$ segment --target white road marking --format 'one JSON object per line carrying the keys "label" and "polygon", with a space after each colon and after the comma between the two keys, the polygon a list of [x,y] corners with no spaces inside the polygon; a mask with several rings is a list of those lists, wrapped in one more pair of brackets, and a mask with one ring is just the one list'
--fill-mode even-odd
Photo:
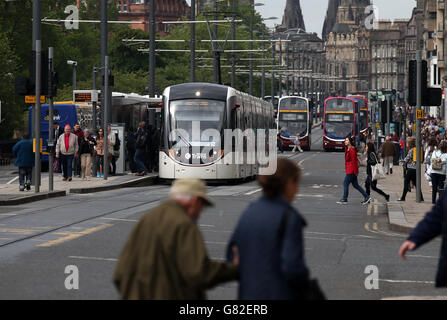
{"label": "white road marking", "polygon": [[19,214],[15,214],[3,213],[4,214],[0,214],[0,216],[15,216]]}
{"label": "white road marking", "polygon": [[111,261],[115,262],[119,260],[115,258],[107,258],[93,257],[75,256],[69,256],[69,258],[74,259],[90,260],[101,261]]}
{"label": "white road marking", "polygon": [[199,224],[199,227],[208,227],[213,228],[216,226],[214,225],[209,225],[203,224]]}
{"label": "white road marking", "polygon": [[324,195],[316,195],[304,194],[300,194],[296,196],[299,198],[300,197],[317,198],[324,198]]}
{"label": "white road marking", "polygon": [[423,281],[405,280],[401,280],[383,279],[379,279],[379,281],[391,283],[408,283],[425,284],[433,284],[436,282],[430,281]]}
{"label": "white road marking", "polygon": [[364,235],[360,235],[342,234],[331,233],[313,232],[305,232],[305,234],[325,235],[341,236],[348,237],[357,237],[373,239],[377,239],[377,237]]}
{"label": "white road marking", "polygon": [[11,184],[20,178],[18,177],[20,176],[18,176],[14,178],[5,184],[7,184],[7,185]]}
{"label": "white road marking", "polygon": [[258,189],[256,189],[256,190],[245,193],[245,195],[252,195],[261,191],[262,191],[262,188]]}
{"label": "white road marking", "polygon": [[304,237],[305,239],[316,240],[331,241],[343,241],[343,239],[326,238],[314,237]]}
{"label": "white road marking", "polygon": [[415,255],[407,255],[407,257],[417,258],[432,259],[437,259],[435,260],[439,259],[439,257],[431,256]]}

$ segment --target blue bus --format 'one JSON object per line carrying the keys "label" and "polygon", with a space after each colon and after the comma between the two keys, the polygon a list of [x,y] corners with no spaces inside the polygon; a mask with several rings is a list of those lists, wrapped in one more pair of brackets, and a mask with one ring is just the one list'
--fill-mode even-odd
{"label": "blue bus", "polygon": [[[54,102],[54,122],[58,123],[60,127],[64,128],[65,125],[68,124],[73,127],[74,123],[79,123],[82,128],[92,128],[92,107],[87,105],[81,105],[68,102],[59,102],[61,103]],[[48,162],[48,155],[44,154],[47,152],[47,141],[49,137],[49,104],[41,104],[41,125],[42,151],[43,153],[41,162]],[[32,137],[32,121],[33,107],[29,107],[29,133]]]}

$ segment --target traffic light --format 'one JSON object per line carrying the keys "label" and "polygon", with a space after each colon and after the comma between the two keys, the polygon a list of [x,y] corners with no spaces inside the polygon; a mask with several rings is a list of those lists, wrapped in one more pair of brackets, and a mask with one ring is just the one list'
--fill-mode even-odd
{"label": "traffic light", "polygon": [[33,93],[33,89],[34,89],[29,78],[20,77],[15,79],[15,94],[19,96],[34,95],[35,93],[35,89]]}
{"label": "traffic light", "polygon": [[[109,87],[113,87],[114,85],[114,77],[109,71],[108,81],[108,85]],[[101,83],[101,84],[103,87],[105,83],[104,80],[104,76],[102,76]]]}
{"label": "traffic light", "polygon": [[[48,68],[49,63],[48,58],[48,52],[44,50],[41,53],[41,75],[40,79],[41,87],[40,94],[43,95],[48,95],[48,83],[49,85],[48,76],[49,71]],[[30,62],[29,68],[30,66],[30,73],[29,71],[30,78],[30,82],[32,86],[34,91],[35,91],[36,65],[36,52],[32,50]],[[33,91],[33,96],[35,93],[35,92],[34,93]]]}
{"label": "traffic light", "polygon": [[[422,62],[421,89],[421,95],[422,93],[421,102],[421,106],[440,106],[442,103],[442,90],[438,88],[427,88],[427,76],[428,70],[427,61],[423,60]],[[411,60],[409,66],[409,82],[408,86],[409,90],[408,95],[408,102],[410,106],[417,106],[417,60]]]}
{"label": "traffic light", "polygon": [[57,96],[58,75],[57,73],[58,72],[52,72],[50,76],[48,78],[48,96],[52,98],[56,96]]}
{"label": "traffic light", "polygon": [[[381,123],[387,123],[388,119],[387,114],[387,100],[380,102],[380,109]],[[391,123],[393,120],[393,109],[394,109],[391,102],[390,101],[390,106],[389,117]]]}

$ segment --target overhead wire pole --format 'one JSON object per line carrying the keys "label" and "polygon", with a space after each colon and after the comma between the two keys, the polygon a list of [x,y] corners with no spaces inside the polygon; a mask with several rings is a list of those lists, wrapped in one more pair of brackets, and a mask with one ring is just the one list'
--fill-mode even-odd
{"label": "overhead wire pole", "polygon": [[[105,57],[107,54],[107,45],[108,47],[107,40],[108,35],[107,20],[108,20],[107,13],[107,0],[101,0],[101,6],[100,11],[101,19],[100,30],[101,36],[100,34],[101,41],[100,45],[101,55],[101,79],[105,79]],[[106,122],[105,115],[105,106],[104,85],[105,81],[103,80],[101,86],[101,102],[100,106],[101,114],[101,120],[104,132],[106,134],[106,129],[104,126]]]}
{"label": "overhead wire pole", "polygon": [[32,47],[36,58],[35,73],[35,104],[33,112],[34,138],[35,157],[34,176],[35,193],[40,193],[40,171],[41,167],[40,154],[40,121],[41,107],[40,103],[41,83],[41,35],[41,0],[33,0],[33,18],[32,41]]}
{"label": "overhead wire pole", "polygon": [[232,68],[231,81],[231,85],[234,89],[236,86],[236,69],[235,64],[236,66],[236,58],[234,52],[235,49],[236,51],[236,25],[235,20],[236,16],[237,4],[237,0],[232,0],[232,10],[233,16],[232,14],[233,19],[232,24],[232,41],[233,39],[232,45],[232,49],[233,51],[231,59],[232,61]]}
{"label": "overhead wire pole", "polygon": [[[287,43],[286,46],[286,68],[288,71],[289,67],[289,43]],[[290,91],[289,78],[289,73],[287,73],[286,78],[286,85],[287,95],[290,95]]]}
{"label": "overhead wire pole", "polygon": [[[196,60],[195,53],[196,48],[195,33],[195,24],[191,23],[190,27],[191,37],[191,42],[190,49],[191,49],[190,56],[190,82],[194,82],[196,81],[195,72],[195,58]],[[195,7],[196,3],[196,0],[191,0],[191,18],[190,16],[191,21],[195,21],[196,17]]]}
{"label": "overhead wire pole", "polygon": [[[271,41],[272,51],[272,63],[271,80],[271,92],[272,104],[275,96],[275,84],[274,86],[275,80],[274,68],[275,62],[275,52],[276,42]],[[272,37],[273,39],[273,34]]]}
{"label": "overhead wire pole", "polygon": [[[282,95],[282,73],[280,73],[279,76],[279,93],[278,95],[280,99]],[[280,37],[279,43],[280,59],[280,65],[282,66],[282,40]]]}
{"label": "overhead wire pole", "polygon": [[[253,56],[251,52],[249,54],[249,60],[250,58],[249,65],[250,72],[249,77],[249,94],[253,96],[253,60],[252,62]],[[249,34],[250,38],[249,49],[253,51],[253,41],[252,43],[253,37],[253,21],[254,11],[254,7],[251,7],[249,26]]]}
{"label": "overhead wire pole", "polygon": [[[212,45],[214,53],[214,81],[216,83],[220,83],[219,79],[219,75],[220,71],[219,68],[219,63],[220,55],[218,52],[218,46],[217,42],[213,42]],[[218,1],[214,0],[214,19],[218,21]],[[218,36],[218,26],[215,22],[214,27],[214,38],[216,39],[220,38]]]}
{"label": "overhead wire pole", "polygon": [[54,183],[53,176],[53,149],[55,147],[54,138],[54,130],[53,126],[54,118],[54,106],[53,102],[54,102],[53,82],[54,62],[54,48],[50,46],[48,56],[49,60],[48,67],[49,82],[48,89],[50,93],[49,96],[49,114],[48,129],[49,134],[48,141],[53,144],[53,147],[49,153],[49,191],[52,192],[54,188],[53,181]]}
{"label": "overhead wire pole", "polygon": [[[264,65],[265,65],[264,61],[265,57],[265,51],[264,53],[265,48],[265,44],[266,43],[262,42],[262,51],[263,49],[262,56],[262,72],[261,91],[261,97],[262,99],[265,95],[265,69]],[[265,33],[264,26],[261,25],[262,31],[262,39],[263,41],[265,37]]]}
{"label": "overhead wire pole", "polygon": [[[416,116],[416,155],[417,159],[416,172],[416,202],[420,203],[422,201],[421,196],[421,155],[422,157],[421,148],[421,120]],[[421,88],[422,84],[422,51],[417,49],[416,53],[417,67],[417,103],[416,110],[418,111],[422,110],[422,92]]]}
{"label": "overhead wire pole", "polygon": [[155,39],[155,13],[156,9],[155,4],[155,0],[150,0],[150,36],[149,59],[149,88],[148,92],[150,98],[155,96]]}

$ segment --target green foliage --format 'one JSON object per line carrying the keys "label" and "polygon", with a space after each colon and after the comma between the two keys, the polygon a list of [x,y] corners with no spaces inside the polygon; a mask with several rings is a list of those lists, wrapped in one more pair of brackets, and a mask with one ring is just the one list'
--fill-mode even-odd
{"label": "green foliage", "polygon": [[[14,129],[23,129],[23,114],[27,109],[23,97],[14,96],[14,78],[29,75],[29,61],[32,45],[32,0],[17,0],[13,2],[0,1],[0,77],[0,98],[3,104],[3,118],[7,119],[0,126],[0,140],[11,137]],[[78,60],[77,73],[77,89],[88,89],[92,87],[93,66],[100,67],[100,25],[93,23],[79,23],[79,30],[66,30],[63,23],[51,23],[47,22],[42,24],[42,48],[54,47],[55,59],[55,68],[59,76],[58,94],[56,101],[72,101],[72,67],[66,64],[67,60]],[[128,93],[147,94],[148,81],[149,57],[147,53],[138,51],[139,48],[149,48],[148,42],[136,43],[124,43],[122,39],[149,39],[149,33],[132,29],[127,25],[108,24],[108,49],[111,67],[115,80],[113,90]],[[160,95],[166,86],[190,81],[190,57],[189,52],[180,53],[158,52],[156,56],[156,92]],[[197,60],[196,80],[202,82],[213,82],[213,61],[212,44],[208,42],[198,42],[196,48],[200,50],[210,50],[206,53],[197,53],[197,57],[208,59]],[[66,6],[75,4],[74,0],[42,0],[42,17],[57,19],[64,19],[69,15],[64,12]],[[249,21],[253,11],[248,6],[240,6],[237,18],[244,20],[237,27],[237,39],[249,39]],[[100,8],[98,0],[86,0],[86,6],[81,7],[80,20],[100,20]],[[163,39],[190,39],[190,25],[180,25],[170,28],[170,34]],[[196,24],[196,40],[209,40],[213,28],[209,29],[207,24]],[[157,49],[190,49],[190,43],[156,42]],[[243,91],[248,91],[248,74],[237,74],[236,88]],[[218,30],[218,39],[231,39],[230,24],[220,24]],[[109,4],[108,15],[109,20],[118,20],[118,12],[115,0]],[[254,14],[253,19],[254,30],[264,28],[267,39],[268,32],[259,14]],[[231,84],[231,68],[222,68],[222,79],[225,84]],[[226,66],[231,64],[231,53],[223,53],[221,64]],[[255,94],[260,95],[260,78],[255,76],[254,84]],[[236,49],[249,49],[249,42],[242,42],[236,44]],[[219,43],[219,49],[231,49],[231,43]],[[248,69],[248,61],[238,61],[237,65],[244,69]],[[249,53],[237,53],[236,58],[249,58]],[[266,94],[270,94],[270,83],[268,78],[266,84]],[[212,17],[208,15],[201,15],[197,20],[205,20]],[[230,12],[230,8],[221,7],[220,10]],[[255,34],[255,39],[260,39],[260,32]],[[260,58],[261,54],[255,53],[252,57]],[[254,48],[261,48],[261,44],[254,44]],[[218,19],[223,19],[226,15],[220,15]],[[270,57],[270,52],[266,52],[266,58]],[[100,76],[96,85],[100,87]],[[261,63],[255,62],[255,66]]]}

